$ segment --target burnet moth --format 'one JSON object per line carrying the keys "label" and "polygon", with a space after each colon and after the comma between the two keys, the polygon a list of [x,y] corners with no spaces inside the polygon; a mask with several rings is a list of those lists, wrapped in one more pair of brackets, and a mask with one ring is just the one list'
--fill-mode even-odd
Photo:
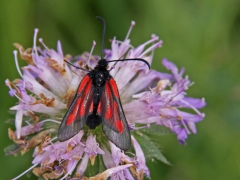
{"label": "burnet moth", "polygon": [[103,21],[103,28],[101,58],[98,62],[97,66],[92,70],[88,70],[74,65],[66,61],[69,64],[88,73],[82,80],[72,101],[62,121],[58,131],[58,141],[65,141],[69,139],[78,133],[83,128],[85,124],[91,129],[94,129],[102,123],[102,129],[108,139],[114,144],[118,147],[123,150],[128,150],[131,145],[131,141],[130,132],[126,118],[122,107],[116,82],[115,81],[110,74],[107,68],[109,62],[128,61],[141,61],[145,63],[150,68],[149,64],[146,60],[138,58],[132,59],[124,59],[114,60],[108,61],[102,57],[103,55],[104,38],[105,34],[106,24],[103,18],[96,17]]}

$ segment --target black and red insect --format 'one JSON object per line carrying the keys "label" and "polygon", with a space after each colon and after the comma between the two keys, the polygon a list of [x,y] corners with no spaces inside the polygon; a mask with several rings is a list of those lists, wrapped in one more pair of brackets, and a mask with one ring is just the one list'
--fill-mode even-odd
{"label": "black and red insect", "polygon": [[[101,58],[98,62],[97,66],[91,71],[72,65],[77,68],[89,72],[82,80],[78,88],[74,98],[61,123],[58,133],[58,141],[65,141],[69,139],[75,135],[83,128],[85,124],[91,129],[94,129],[102,123],[102,129],[105,134],[109,140],[122,150],[126,150],[130,148],[131,142],[130,132],[122,106],[116,82],[115,81],[110,74],[107,68],[109,62],[126,61],[141,61],[145,63],[150,67],[148,62],[142,59],[137,58],[135,59],[128,59],[114,60],[108,61],[102,58],[102,53],[101,54]],[[103,18],[97,17],[102,20],[104,25],[103,32],[102,51],[103,51],[104,38],[105,32],[105,22]]]}

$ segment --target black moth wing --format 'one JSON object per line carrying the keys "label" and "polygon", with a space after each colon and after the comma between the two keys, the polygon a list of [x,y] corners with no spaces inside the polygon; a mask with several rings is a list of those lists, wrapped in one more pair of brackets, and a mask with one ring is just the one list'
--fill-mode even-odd
{"label": "black moth wing", "polygon": [[112,78],[108,79],[110,80],[106,80],[105,85],[102,89],[98,111],[98,112],[102,118],[102,127],[103,131],[109,140],[118,147],[123,150],[127,150],[129,149],[131,144],[131,140],[129,128],[126,119],[121,103],[117,86],[115,80]]}
{"label": "black moth wing", "polygon": [[62,121],[60,127],[58,131],[58,140],[61,141],[65,141],[69,139],[78,133],[83,127],[86,123],[87,116],[88,116],[90,112],[90,108],[92,101],[94,93],[94,87],[92,84],[92,78],[88,75],[86,75],[82,80],[78,88],[74,98]]}

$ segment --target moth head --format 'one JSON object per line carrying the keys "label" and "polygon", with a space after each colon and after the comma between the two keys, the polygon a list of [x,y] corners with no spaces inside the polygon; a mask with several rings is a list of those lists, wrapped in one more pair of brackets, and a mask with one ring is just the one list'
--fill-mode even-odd
{"label": "moth head", "polygon": [[108,63],[105,59],[100,59],[98,63],[98,68],[101,69],[107,69]]}

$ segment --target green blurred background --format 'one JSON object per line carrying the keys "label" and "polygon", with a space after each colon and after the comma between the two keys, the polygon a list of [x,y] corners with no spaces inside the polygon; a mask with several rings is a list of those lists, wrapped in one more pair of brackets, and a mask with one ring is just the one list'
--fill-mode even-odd
{"label": "green blurred background", "polygon": [[[195,84],[188,91],[188,95],[193,97],[206,98],[207,106],[201,110],[207,117],[197,125],[198,133],[189,137],[186,146],[179,145],[175,136],[159,136],[159,142],[162,146],[164,154],[172,164],[172,167],[159,162],[148,162],[151,172],[152,180],[164,179],[169,180],[236,179],[240,179],[240,130],[240,71],[240,0],[158,0],[146,1],[120,0],[84,1],[74,0],[68,1],[50,0],[35,1],[27,0],[23,1],[1,0],[0,5],[0,42],[1,104],[0,115],[1,119],[0,132],[1,141],[0,146],[0,179],[5,180],[15,177],[32,165],[32,150],[23,156],[4,156],[3,148],[13,143],[7,137],[7,129],[13,125],[4,122],[14,116],[9,114],[8,109],[18,101],[8,95],[8,88],[3,84],[6,78],[12,80],[19,77],[14,63],[13,52],[14,48],[12,44],[16,41],[26,47],[32,46],[34,28],[40,28],[40,36],[49,47],[56,48],[57,39],[61,40],[64,53],[76,55],[86,51],[90,51],[92,41],[96,40],[98,44],[93,54],[99,54],[102,30],[101,22],[94,17],[97,15],[102,16],[107,21],[107,30],[106,39],[110,39],[115,36],[123,41],[132,20],[136,20],[136,24],[131,34],[132,44],[136,46],[148,40],[153,32],[164,41],[163,48],[156,50],[152,68],[162,71],[166,71],[161,64],[161,58],[166,57],[181,67],[185,67],[186,73]],[[104,47],[109,48],[110,44],[107,40]],[[24,61],[19,64],[24,65]],[[22,179],[27,179],[25,175]]]}

